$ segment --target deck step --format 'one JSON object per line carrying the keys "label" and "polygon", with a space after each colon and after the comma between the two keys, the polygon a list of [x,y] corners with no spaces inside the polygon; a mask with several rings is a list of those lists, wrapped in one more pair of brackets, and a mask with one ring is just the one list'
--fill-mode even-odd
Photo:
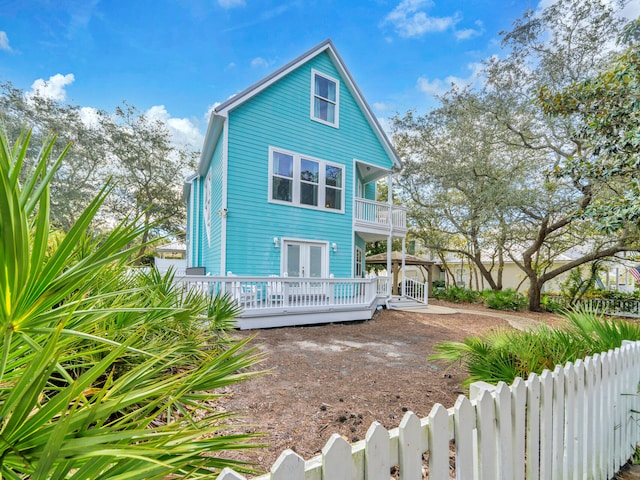
{"label": "deck step", "polygon": [[424,304],[415,300],[405,297],[397,296],[393,296],[391,299],[387,300],[387,308],[391,310],[399,310],[409,308],[417,308],[425,305]]}

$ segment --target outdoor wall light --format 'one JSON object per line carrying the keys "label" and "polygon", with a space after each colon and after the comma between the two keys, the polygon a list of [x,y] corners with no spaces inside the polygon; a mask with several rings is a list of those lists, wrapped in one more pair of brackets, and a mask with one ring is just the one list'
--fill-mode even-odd
{"label": "outdoor wall light", "polygon": [[278,237],[274,237],[273,240],[274,247],[277,248],[279,247],[279,241]]}
{"label": "outdoor wall light", "polygon": [[332,243],[331,247],[333,252],[336,253],[337,253],[338,247],[336,243],[334,243],[336,242]]}

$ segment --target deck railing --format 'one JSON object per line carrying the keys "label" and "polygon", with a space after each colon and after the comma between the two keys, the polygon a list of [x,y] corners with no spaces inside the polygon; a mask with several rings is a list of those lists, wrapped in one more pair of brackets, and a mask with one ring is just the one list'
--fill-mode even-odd
{"label": "deck railing", "polygon": [[400,292],[406,297],[423,303],[428,305],[428,291],[429,285],[425,282],[420,282],[410,278],[404,279],[404,291]]}
{"label": "deck railing", "polygon": [[406,219],[406,208],[401,206],[391,206],[387,203],[368,200],[360,198],[354,198],[354,214],[356,222],[360,222],[390,229],[392,226],[394,230],[404,231],[407,230]]}
{"label": "deck railing", "polygon": [[[634,454],[640,440],[638,383],[640,379],[640,342],[625,342],[622,347],[545,371],[541,375],[531,374],[526,381],[518,377],[511,387],[501,381],[497,386],[481,383],[472,385],[473,399],[461,395],[451,409],[436,403],[427,417],[421,419],[412,412],[407,412],[399,427],[388,431],[377,421],[372,424],[364,440],[352,445],[335,433],[318,456],[306,461],[291,450],[284,451],[267,474],[255,480],[359,479],[364,480],[388,480],[393,466],[403,480],[420,480],[424,478],[425,453],[429,479],[493,479],[561,480],[568,479],[610,479]],[[242,480],[246,478],[227,468],[218,476],[218,480]]]}
{"label": "deck railing", "polygon": [[227,293],[234,298],[243,311],[240,316],[260,315],[280,309],[285,309],[290,312],[296,310],[315,310],[330,309],[338,307],[347,308],[372,305],[376,300],[382,282],[386,286],[386,278],[307,278],[285,277],[253,277],[227,276],[221,277],[188,275],[175,277],[175,281],[183,285],[185,289],[196,290],[209,294]]}
{"label": "deck railing", "polygon": [[594,298],[584,298],[577,301],[571,306],[569,299],[560,295],[546,295],[549,299],[565,308],[570,308],[573,306],[581,306],[596,310],[604,314],[608,315],[635,318],[640,318],[640,299],[630,299]]}

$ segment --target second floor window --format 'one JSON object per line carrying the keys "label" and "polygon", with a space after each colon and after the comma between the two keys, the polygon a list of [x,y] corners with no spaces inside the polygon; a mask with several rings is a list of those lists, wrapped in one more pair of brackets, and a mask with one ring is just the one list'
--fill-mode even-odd
{"label": "second floor window", "polygon": [[312,75],[311,119],[336,127],[338,127],[339,111],[339,82],[335,79],[314,70]]}
{"label": "second floor window", "polygon": [[276,203],[286,203],[304,207],[343,212],[344,208],[344,166],[334,164],[321,160],[291,152],[270,148],[270,185],[269,200]]}

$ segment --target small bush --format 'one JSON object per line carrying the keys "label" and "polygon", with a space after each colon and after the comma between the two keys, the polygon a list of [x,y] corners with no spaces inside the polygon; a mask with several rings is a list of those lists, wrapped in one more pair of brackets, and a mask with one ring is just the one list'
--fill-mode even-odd
{"label": "small bush", "polygon": [[562,313],[565,308],[562,303],[559,302],[544,294],[541,298],[541,307],[543,307],[545,311],[555,313]]}
{"label": "small bush", "polygon": [[623,340],[640,341],[640,324],[618,319],[610,319],[593,310],[583,308],[579,308],[564,314],[567,322],[563,328],[552,328],[545,325],[534,331],[503,330],[482,335],[465,338],[463,342],[441,342],[435,346],[435,353],[430,359],[444,362],[449,367],[458,364],[462,365],[469,374],[462,384],[467,386],[476,381],[512,383],[516,377],[527,378],[530,372],[541,374],[544,369],[552,370],[555,366],[620,347]]}
{"label": "small bush", "polygon": [[513,289],[505,289],[507,290],[495,291],[489,291],[483,294],[485,305],[489,308],[498,310],[517,311],[525,309],[527,305],[527,299],[518,292]]}
{"label": "small bush", "polygon": [[480,299],[480,293],[476,291],[462,287],[452,286],[444,290],[435,291],[434,296],[435,298],[456,303],[477,303]]}

